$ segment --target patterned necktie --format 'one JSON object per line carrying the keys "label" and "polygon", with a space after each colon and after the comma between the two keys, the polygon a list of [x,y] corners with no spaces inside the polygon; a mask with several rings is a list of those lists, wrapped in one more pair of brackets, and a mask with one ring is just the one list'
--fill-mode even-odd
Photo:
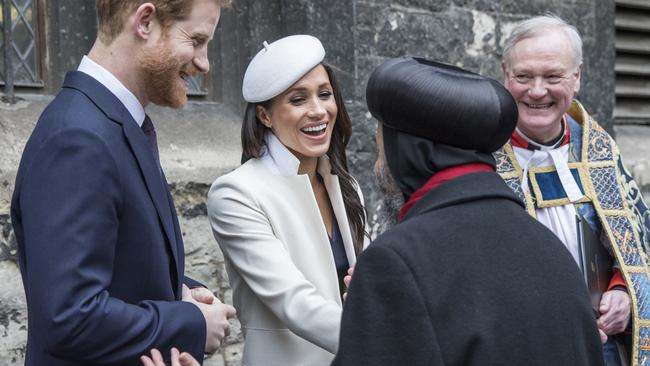
{"label": "patterned necktie", "polygon": [[160,165],[159,158],[159,154],[157,144],[157,138],[155,129],[153,124],[149,116],[145,115],[144,121],[141,127],[147,139],[150,148],[158,165]]}

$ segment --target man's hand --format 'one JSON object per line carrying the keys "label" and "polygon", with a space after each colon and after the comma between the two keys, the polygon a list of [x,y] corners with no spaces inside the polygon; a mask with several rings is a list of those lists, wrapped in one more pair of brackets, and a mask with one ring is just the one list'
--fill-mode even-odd
{"label": "man's hand", "polygon": [[183,291],[182,300],[192,303],[198,307],[204,316],[206,323],[206,339],[205,352],[210,354],[215,352],[221,344],[224,338],[229,335],[229,324],[228,319],[236,316],[236,310],[230,305],[224,304],[217,300],[210,304],[199,302],[193,298],[191,291],[186,285],[183,285]]}
{"label": "man's hand", "polygon": [[191,289],[191,295],[193,299],[199,302],[206,304],[212,304],[215,300],[219,301],[214,295],[211,291],[204,287],[197,287]]}
{"label": "man's hand", "polygon": [[631,303],[629,295],[625,291],[615,290],[610,290],[603,293],[600,303],[599,310],[601,315],[597,322],[598,328],[607,335],[612,335],[620,333],[624,331],[629,323],[631,311]]}
{"label": "man's hand", "polygon": [[[171,366],[200,366],[199,362],[188,353],[184,352],[180,354],[177,348],[171,348]],[[156,348],[151,350],[151,358],[145,355],[141,356],[140,360],[144,366],[165,366],[163,358],[161,354]]]}
{"label": "man's hand", "polygon": [[605,344],[607,342],[608,338],[608,336],[600,329],[598,329],[599,334],[600,338],[602,344]]}
{"label": "man's hand", "polygon": [[350,267],[347,272],[347,274],[348,275],[344,276],[343,281],[346,288],[345,291],[342,296],[344,302],[346,299],[347,295],[347,291],[350,285],[352,278],[353,273],[354,271],[354,267]]}

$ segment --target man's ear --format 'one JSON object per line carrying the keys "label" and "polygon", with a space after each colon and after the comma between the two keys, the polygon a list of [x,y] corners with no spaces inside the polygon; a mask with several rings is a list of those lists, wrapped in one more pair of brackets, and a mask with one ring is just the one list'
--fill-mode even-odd
{"label": "man's ear", "polygon": [[131,17],[133,30],[140,38],[144,39],[148,39],[151,35],[153,30],[153,26],[156,21],[156,9],[154,5],[148,2],[139,6]]}
{"label": "man's ear", "polygon": [[271,117],[267,110],[262,106],[257,104],[256,109],[256,113],[258,120],[262,122],[267,128],[272,128]]}
{"label": "man's ear", "polygon": [[581,73],[583,65],[582,63],[581,63],[576,70],[574,76],[576,80],[575,79],[574,92],[574,97],[578,95],[580,89],[581,83]]}

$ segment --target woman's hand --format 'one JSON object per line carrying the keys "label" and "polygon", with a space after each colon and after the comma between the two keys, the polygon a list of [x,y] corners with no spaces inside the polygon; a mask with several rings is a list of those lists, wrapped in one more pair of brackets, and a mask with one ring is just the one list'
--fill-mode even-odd
{"label": "woman's hand", "polygon": [[345,291],[342,296],[344,302],[346,299],[347,295],[347,291],[350,285],[352,278],[353,273],[354,271],[354,267],[350,267],[347,272],[348,273],[345,277],[344,275],[343,281],[345,285],[346,288]]}
{"label": "woman's hand", "polygon": [[[171,366],[200,366],[197,360],[190,355],[190,354],[186,352],[180,353],[178,349],[172,347],[171,352]],[[145,355],[141,356],[140,360],[144,366],[165,366],[163,358],[161,354],[156,348],[151,350],[151,358]]]}

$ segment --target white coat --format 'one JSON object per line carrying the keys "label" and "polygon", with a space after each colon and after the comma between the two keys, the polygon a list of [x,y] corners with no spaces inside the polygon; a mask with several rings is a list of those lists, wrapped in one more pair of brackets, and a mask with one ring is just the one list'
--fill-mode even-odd
{"label": "white coat", "polygon": [[[215,180],[208,194],[208,214],[214,235],[224,254],[226,267],[233,292],[233,299],[245,337],[243,363],[248,366],[329,365],[337,350],[342,307],[335,265],[329,240],[308,176],[297,174],[300,161],[270,132],[266,139],[268,148],[263,158],[250,160],[234,171]],[[326,156],[319,159],[318,170],[324,181],[342,237],[349,264],[353,267],[356,261],[350,229],[337,176],[331,174],[329,160]]]}

